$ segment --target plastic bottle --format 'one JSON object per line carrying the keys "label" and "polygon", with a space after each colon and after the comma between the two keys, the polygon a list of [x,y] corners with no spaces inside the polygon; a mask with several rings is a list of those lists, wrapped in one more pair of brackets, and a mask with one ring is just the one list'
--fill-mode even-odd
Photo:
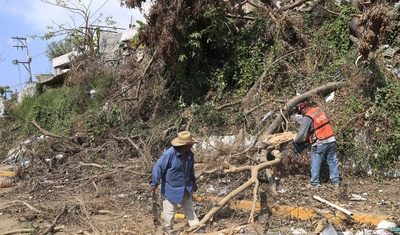
{"label": "plastic bottle", "polygon": [[4,179],[0,181],[0,188],[4,188],[11,187],[13,184],[13,179]]}

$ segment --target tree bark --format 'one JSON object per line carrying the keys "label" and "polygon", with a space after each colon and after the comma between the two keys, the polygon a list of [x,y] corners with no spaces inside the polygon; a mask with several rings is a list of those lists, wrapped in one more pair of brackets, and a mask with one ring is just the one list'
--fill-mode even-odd
{"label": "tree bark", "polygon": [[240,193],[251,186],[251,185],[255,184],[253,191],[253,200],[252,209],[249,218],[249,223],[253,222],[255,207],[257,199],[257,193],[259,184],[258,177],[258,172],[271,166],[276,165],[281,162],[281,156],[279,150],[275,150],[271,152],[275,158],[274,160],[261,163],[257,165],[253,166],[248,166],[236,167],[232,165],[230,169],[223,171],[226,173],[233,173],[240,172],[248,170],[251,171],[251,178],[240,186],[234,190],[216,204],[218,205],[209,211],[198,224],[188,229],[187,232],[191,232],[197,229],[203,225],[209,220],[222,208],[232,199]]}
{"label": "tree bark", "polygon": [[325,95],[337,89],[342,86],[346,82],[332,82],[316,88],[292,99],[287,102],[282,109],[282,110],[281,114],[277,116],[277,117],[274,121],[266,130],[262,136],[263,137],[273,134],[280,126],[284,118],[285,117],[289,116],[290,112],[291,109],[301,102],[302,102],[316,95]]}

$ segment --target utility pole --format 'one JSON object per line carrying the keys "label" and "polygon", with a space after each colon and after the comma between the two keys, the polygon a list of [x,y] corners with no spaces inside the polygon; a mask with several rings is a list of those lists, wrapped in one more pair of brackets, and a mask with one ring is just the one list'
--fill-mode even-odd
{"label": "utility pole", "polygon": [[[15,46],[13,46],[17,48],[17,51],[20,47],[22,49],[26,48],[27,61],[18,61],[17,59],[12,61],[13,64],[19,64],[19,63],[23,64],[26,69],[28,70],[29,76],[29,83],[32,83],[32,75],[31,68],[30,64],[32,60],[32,56],[31,58],[28,51],[28,46],[27,41],[25,37],[12,37],[12,39],[18,40],[18,44]],[[26,65],[27,63],[27,67]]]}

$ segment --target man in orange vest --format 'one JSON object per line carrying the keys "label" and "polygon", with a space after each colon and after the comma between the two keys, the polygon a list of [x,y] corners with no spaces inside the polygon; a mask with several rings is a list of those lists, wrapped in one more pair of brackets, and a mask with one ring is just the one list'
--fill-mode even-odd
{"label": "man in orange vest", "polygon": [[294,139],[294,144],[301,144],[308,141],[311,145],[311,172],[310,187],[320,187],[320,172],[322,161],[326,158],[330,173],[330,179],[333,187],[337,188],[340,184],[340,178],[337,164],[336,153],[336,143],[333,131],[325,112],[318,108],[313,107],[307,102],[302,102],[299,106],[299,112],[304,116],[301,120],[301,125],[296,137]]}

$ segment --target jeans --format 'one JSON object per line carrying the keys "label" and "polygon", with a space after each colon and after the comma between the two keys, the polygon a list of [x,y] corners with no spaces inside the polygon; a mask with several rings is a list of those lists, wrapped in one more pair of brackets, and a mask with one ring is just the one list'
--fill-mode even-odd
{"label": "jeans", "polygon": [[329,167],[330,175],[330,179],[332,184],[340,184],[340,178],[337,164],[336,153],[336,145],[335,141],[330,143],[320,144],[311,147],[311,178],[310,183],[313,187],[320,183],[320,171],[323,160],[325,158],[327,159],[327,163]]}

